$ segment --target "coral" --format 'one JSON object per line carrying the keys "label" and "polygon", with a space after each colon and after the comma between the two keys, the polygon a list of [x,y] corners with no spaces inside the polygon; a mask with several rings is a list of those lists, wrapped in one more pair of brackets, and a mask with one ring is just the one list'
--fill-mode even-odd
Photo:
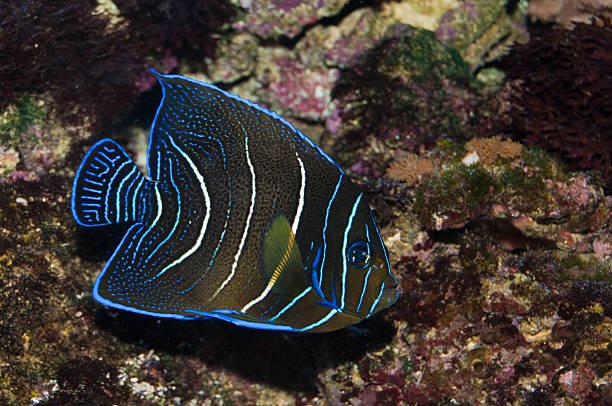
{"label": "coral", "polygon": [[261,80],[263,87],[258,93],[262,98],[272,101],[271,109],[281,112],[292,112],[295,117],[308,120],[318,120],[330,114],[326,111],[330,101],[329,91],[338,76],[337,70],[318,67],[306,67],[296,59],[281,55],[272,55],[274,68],[269,70]]}
{"label": "coral", "polygon": [[432,172],[434,169],[434,164],[429,158],[421,158],[415,154],[409,153],[401,159],[392,162],[387,170],[386,175],[393,179],[400,180],[406,183],[410,186],[413,186],[418,183],[422,176]]}
{"label": "coral", "polygon": [[[400,280],[403,293],[398,303],[382,316],[394,323],[397,332],[392,342],[376,353],[365,354],[353,364],[340,366],[322,376],[322,383],[334,402],[388,402],[392,404],[484,403],[517,404],[602,404],[607,395],[604,383],[609,377],[609,344],[611,336],[612,264],[609,259],[599,257],[591,243],[610,234],[611,200],[583,174],[570,173],[542,150],[511,145],[512,157],[476,163],[468,167],[460,162],[468,146],[439,142],[433,150],[421,151],[421,156],[432,157],[436,164],[435,170],[423,176],[417,187],[402,190],[391,184],[390,194],[382,200],[372,199],[380,212],[386,212],[390,222],[382,231]],[[567,251],[556,239],[561,230],[569,230],[583,245]],[[513,155],[522,148],[519,158]],[[430,221],[430,216],[441,221]]]}
{"label": "coral", "polygon": [[580,213],[578,217],[569,223],[579,231],[585,217],[595,213],[600,204],[605,201],[596,187],[590,186],[584,175],[567,175],[556,161],[547,157],[538,150],[529,149],[523,151],[520,157],[508,162],[494,160],[495,166],[483,166],[484,162],[468,166],[454,158],[441,169],[422,179],[415,192],[414,210],[425,227],[438,230],[463,227],[470,219],[481,216],[489,216],[518,218],[520,213],[536,219],[540,222],[546,219],[566,217],[571,213]]}
{"label": "coral", "polygon": [[13,148],[7,148],[0,145],[0,178],[2,178],[15,170],[19,161],[19,156],[17,151]]}
{"label": "coral", "polygon": [[103,406],[121,403],[127,401],[126,390],[118,383],[118,371],[114,366],[102,361],[83,357],[71,360],[61,365],[57,372],[57,387],[48,398],[37,404],[47,406],[57,406],[69,404],[93,404]]}
{"label": "coral", "polygon": [[399,30],[401,34],[387,39],[364,56],[360,64],[342,73],[332,94],[338,104],[342,121],[351,124],[343,143],[357,143],[372,134],[408,150],[413,150],[421,144],[430,145],[439,137],[463,138],[471,134],[489,133],[493,124],[489,115],[496,108],[494,102],[483,92],[456,50],[440,42],[432,32],[404,27]]}
{"label": "coral", "polygon": [[573,31],[567,31],[559,27],[532,26],[530,44],[515,47],[512,53],[502,61],[511,90],[510,103],[507,114],[508,126],[507,132],[529,144],[534,144],[559,152],[572,168],[595,169],[601,172],[608,188],[612,187],[612,129],[612,100],[609,96],[612,92],[612,73],[608,67],[612,65],[612,24],[594,25],[577,24]]}
{"label": "coral", "polygon": [[208,79],[214,82],[232,83],[252,75],[255,70],[257,62],[258,43],[254,36],[247,33],[241,33],[224,37],[219,40],[215,57],[209,57],[206,59],[207,63]]}
{"label": "coral", "polygon": [[465,149],[468,153],[473,152],[477,154],[479,161],[486,165],[493,165],[498,158],[507,160],[516,158],[521,155],[523,147],[521,144],[508,140],[502,140],[499,138],[476,138],[469,141],[465,145]]}
{"label": "coral", "polygon": [[381,18],[380,14],[374,8],[363,8],[354,11],[340,21],[338,25],[318,25],[309,30],[296,45],[296,50],[301,60],[319,60],[329,67],[347,68],[357,61],[358,57],[370,47],[377,43],[383,36],[387,26],[395,22],[395,20]]}
{"label": "coral", "polygon": [[528,10],[531,18],[546,22],[553,21],[564,26],[566,28],[573,28],[575,23],[590,23],[594,17],[601,16],[608,19],[612,19],[612,4],[606,0],[530,0]]}

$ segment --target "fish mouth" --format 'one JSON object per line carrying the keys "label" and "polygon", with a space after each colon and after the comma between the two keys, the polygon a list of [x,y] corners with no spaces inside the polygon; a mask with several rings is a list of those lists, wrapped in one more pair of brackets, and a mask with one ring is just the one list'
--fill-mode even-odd
{"label": "fish mouth", "polygon": [[401,292],[397,284],[394,286],[385,287],[382,294],[378,307],[382,309],[386,308],[396,303],[398,299]]}

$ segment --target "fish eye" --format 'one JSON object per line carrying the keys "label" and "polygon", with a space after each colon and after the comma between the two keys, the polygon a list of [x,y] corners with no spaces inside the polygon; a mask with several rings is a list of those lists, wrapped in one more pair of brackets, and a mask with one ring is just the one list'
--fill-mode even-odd
{"label": "fish eye", "polygon": [[362,269],[367,267],[372,264],[373,260],[370,251],[370,246],[368,242],[364,241],[357,241],[352,244],[349,248],[347,252],[347,259],[351,266],[358,269]]}

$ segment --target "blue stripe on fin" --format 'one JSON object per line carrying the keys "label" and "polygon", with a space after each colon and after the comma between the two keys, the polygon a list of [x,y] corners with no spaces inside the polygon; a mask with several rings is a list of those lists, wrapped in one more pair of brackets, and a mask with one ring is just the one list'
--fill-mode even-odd
{"label": "blue stripe on fin", "polygon": [[129,222],[137,221],[139,216],[136,210],[132,210],[131,204],[140,200],[143,197],[134,195],[142,189],[137,189],[122,187],[126,182],[132,182],[137,179],[145,179],[127,153],[115,142],[109,139],[103,139],[94,145],[86,154],[77,172],[73,185],[71,201],[71,208],[75,219],[81,226],[100,226],[124,221]]}

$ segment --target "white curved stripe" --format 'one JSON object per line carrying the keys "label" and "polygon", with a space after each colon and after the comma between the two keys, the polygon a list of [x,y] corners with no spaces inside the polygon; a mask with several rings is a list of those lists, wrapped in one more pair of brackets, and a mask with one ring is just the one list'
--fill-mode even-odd
{"label": "white curved stripe", "polygon": [[[296,153],[296,157],[300,166],[301,180],[301,184],[299,196],[298,205],[295,217],[292,226],[292,230],[294,235],[296,234],[304,204],[305,192],[305,188],[306,178],[305,169],[302,161]],[[269,283],[259,296],[248,303],[240,311],[245,312],[253,306],[265,298],[270,291],[274,285],[274,283]]]}
{"label": "white curved stripe", "polygon": [[139,252],[140,246],[148,233],[155,227],[161,216],[163,210],[161,196],[158,189],[158,185],[154,183],[154,189],[156,194],[157,208],[157,213],[155,219],[143,234],[139,240],[136,247],[134,251],[133,258],[135,262],[137,252]]}
{"label": "white curved stripe", "polygon": [[345,228],[343,244],[342,255],[343,262],[342,285],[341,305],[340,308],[344,310],[345,304],[346,284],[347,264],[347,260],[346,253],[348,241],[348,235],[351,228],[353,220],[360,202],[364,194],[360,193],[353,206],[348,222],[347,227]]}
{"label": "white curved stripe", "polygon": [[[175,221],[172,228],[165,238],[160,242],[157,246],[149,255],[145,261],[147,263],[149,263],[151,259],[164,244],[171,238],[180,222],[181,216],[181,206],[180,192],[175,182],[174,182],[172,161],[171,158],[168,162],[169,170],[168,170],[170,181],[177,195],[177,211]],[[151,281],[158,277],[161,274],[156,275],[148,281]]]}
{"label": "white curved stripe", "polygon": [[189,156],[179,147],[178,147],[170,135],[168,138],[173,147],[178,151],[188,163],[199,182],[205,200],[206,214],[196,242],[193,246],[177,259],[168,265],[158,273],[155,277],[156,278],[162,275],[171,268],[180,263],[195,252],[201,246],[204,235],[206,231],[208,222],[210,218],[211,208],[211,202],[204,179],[197,167]]}
{"label": "white curved stripe", "polygon": [[292,226],[292,230],[295,236],[297,233],[297,229],[299,225],[300,219],[304,204],[305,195],[305,191],[306,175],[304,166],[302,161],[299,157],[296,151],[296,157],[300,166],[301,180],[301,186],[299,196],[298,206],[294,220]]}
{"label": "white curved stripe", "polygon": [[209,300],[212,301],[221,291],[231,281],[235,274],[240,257],[245,243],[254,209],[256,194],[256,181],[254,168],[250,160],[248,144],[248,136],[245,130],[245,151],[246,159],[251,175],[252,180],[251,184],[252,188],[251,202],[243,234],[240,242],[239,247],[234,259],[230,273]]}
{"label": "white curved stripe", "polygon": [[372,314],[380,300],[382,296],[384,291],[385,285],[386,284],[382,283],[380,289],[380,291],[378,295],[372,304],[367,317],[370,317],[371,313]]}
{"label": "white curved stripe", "polygon": [[241,312],[245,312],[246,313],[248,309],[252,308],[251,307],[259,302],[264,299],[276,283],[268,283],[266,287],[259,296],[248,303],[241,309]]}

